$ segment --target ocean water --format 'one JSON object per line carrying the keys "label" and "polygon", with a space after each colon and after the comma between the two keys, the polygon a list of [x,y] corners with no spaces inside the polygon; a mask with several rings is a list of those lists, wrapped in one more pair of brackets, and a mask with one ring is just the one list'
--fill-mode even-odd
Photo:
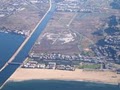
{"label": "ocean water", "polygon": [[[46,16],[39,25],[36,29],[35,31],[27,42],[17,55],[14,59],[13,62],[17,62],[22,63],[26,58],[27,56],[28,58],[28,54],[30,50],[39,36],[46,26],[49,20],[50,20],[54,13],[55,9],[55,5],[52,5],[51,9],[48,13],[47,15],[46,13]],[[1,71],[0,74],[0,86],[2,86],[2,85],[14,72],[20,65],[14,65],[10,64],[8,65],[4,68],[5,69]],[[8,48],[9,47],[7,51],[6,48],[1,50],[2,54],[4,52],[2,51],[8,52],[9,48],[13,47],[12,46],[16,47],[16,45],[12,45],[12,42],[8,40],[8,42],[3,40],[5,39],[3,38],[1,42],[5,42],[6,43],[2,45],[4,46],[5,44]],[[5,57],[3,59],[0,60],[1,62],[0,61],[0,66],[2,67],[3,64],[5,63],[4,60],[6,56],[7,58],[8,57],[7,54],[4,54]],[[20,43],[20,42],[18,39],[17,41],[15,37],[13,37],[16,41],[16,42]],[[8,39],[10,38],[6,36],[5,38]],[[9,54],[12,54],[10,51]],[[14,40],[13,42],[15,42]],[[3,63],[2,65],[1,64],[2,63]]]}
{"label": "ocean water", "polygon": [[0,68],[4,65],[13,54],[18,48],[24,40],[25,38],[23,36],[14,34],[6,33],[0,33]]}
{"label": "ocean water", "polygon": [[31,81],[15,82],[10,82],[6,84],[2,90],[120,90],[120,86],[119,88],[118,85],[113,85],[105,84],[97,83],[87,82],[71,81],[66,81],[50,80],[31,80]]}

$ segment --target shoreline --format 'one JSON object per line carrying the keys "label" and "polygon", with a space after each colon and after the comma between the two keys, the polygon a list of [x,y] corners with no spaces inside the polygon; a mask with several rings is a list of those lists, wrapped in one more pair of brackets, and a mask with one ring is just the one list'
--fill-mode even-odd
{"label": "shoreline", "polygon": [[[10,62],[12,62],[21,50],[27,42],[31,37],[39,25],[40,23],[41,25],[41,23],[50,11],[52,7],[52,2],[53,1],[49,0],[50,7],[49,8],[46,12],[45,14],[40,20],[33,30],[30,34],[23,42],[20,46],[12,56],[4,65],[1,69],[0,67],[0,72],[1,72],[8,66]],[[0,89],[2,89],[9,79],[9,77],[0,87]],[[16,70],[15,69],[15,71],[16,71]]]}
{"label": "shoreline", "polygon": [[28,80],[21,80],[23,81],[17,80],[9,80],[8,83],[17,82],[15,83],[19,82],[17,83],[21,82],[32,81],[59,81],[72,82],[85,82],[90,83],[101,84],[114,85],[118,85],[118,83],[114,83],[106,82],[97,81],[87,80],[69,80],[65,79],[67,80],[57,79],[32,79]]}
{"label": "shoreline", "polygon": [[9,78],[9,82],[21,82],[35,80],[53,80],[68,81],[73,81],[88,82],[98,83],[105,84],[118,85],[118,81],[120,80],[120,74],[117,74],[113,72],[107,71],[102,72],[96,71],[98,72],[94,71],[95,72],[91,71],[84,71],[80,69],[76,69],[75,71],[69,71],[59,70],[43,69],[32,69],[18,68],[16,72]]}
{"label": "shoreline", "polygon": [[39,25],[44,19],[51,9],[52,7],[52,2],[53,1],[49,0],[50,6],[46,13],[45,14],[35,27],[28,37],[26,38],[17,50],[12,56],[4,65],[1,69],[0,67],[0,73],[8,64],[8,63],[12,62],[21,50],[27,42],[31,37]]}
{"label": "shoreline", "polygon": [[118,83],[105,82],[99,81],[95,80],[97,81],[87,80],[69,80],[65,79],[67,80],[59,79],[35,79],[21,80],[14,80],[10,79],[9,81],[8,79],[8,83],[15,82],[20,82],[33,81],[38,80],[45,81],[43,80],[48,81],[52,81],[50,80],[57,81],[66,81],[70,82],[68,81],[79,82],[86,82],[90,83],[103,84],[114,85],[118,85]]}

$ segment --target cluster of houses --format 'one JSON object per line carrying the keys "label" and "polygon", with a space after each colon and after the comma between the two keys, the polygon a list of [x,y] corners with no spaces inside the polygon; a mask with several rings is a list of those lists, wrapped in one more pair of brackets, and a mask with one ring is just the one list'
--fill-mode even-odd
{"label": "cluster of houses", "polygon": [[39,53],[39,54],[31,52],[29,56],[30,61],[24,64],[24,67],[29,68],[40,68],[53,69],[68,70],[74,70],[74,66],[80,65],[81,62],[95,65],[101,65],[100,71],[101,70],[107,70],[116,71],[117,69],[117,67],[114,67],[114,63],[107,61],[107,59],[106,58],[101,56],[97,57],[84,56],[80,54],[68,55],[57,53],[50,53],[52,54],[48,53],[50,54],[46,53]]}
{"label": "cluster of houses", "polygon": [[57,3],[57,8],[56,9],[57,11],[61,11],[74,12],[91,12],[91,9],[89,8],[81,8],[82,4],[84,4],[85,1],[81,0],[82,1],[78,0],[64,0],[64,1]]}
{"label": "cluster of houses", "polygon": [[120,62],[119,58],[120,52],[119,54],[120,47],[119,46],[109,45],[105,45],[103,46],[94,46],[91,48],[98,57],[104,57],[106,61],[113,62],[117,61]]}
{"label": "cluster of houses", "polygon": [[33,68],[46,69],[52,69],[56,70],[54,69],[61,70],[65,70],[74,71],[75,70],[74,66],[61,64],[57,64],[54,62],[49,62],[45,64],[46,63],[39,63],[36,61],[29,61],[25,63],[21,66],[24,68]]}
{"label": "cluster of houses", "polygon": [[30,33],[30,31],[20,30],[12,30],[8,28],[2,27],[0,27],[0,32],[9,33],[17,34],[22,35],[27,37]]}
{"label": "cluster of houses", "polygon": [[[51,62],[47,61],[47,63],[41,63],[37,61],[33,60],[28,60],[30,61],[26,61],[22,64],[22,68],[29,68],[36,69],[34,68],[39,69],[47,69],[60,70],[75,71],[76,67],[76,65],[66,64],[59,63],[59,64],[55,62]],[[100,63],[98,67],[95,68],[97,69],[93,68],[83,68],[83,71],[99,71],[110,70],[115,72],[116,70],[117,74],[120,74],[120,68],[116,68],[112,66],[112,63],[106,63],[108,64],[102,63],[101,64]],[[84,64],[82,63],[86,64],[91,65],[96,65],[98,64],[90,63],[82,62],[78,64],[81,66]]]}
{"label": "cluster of houses", "polygon": [[[27,4],[28,5],[40,3],[41,5],[45,3],[48,3],[50,1],[48,0],[13,0],[8,3],[6,3],[7,1],[3,3],[4,2],[0,2],[0,18],[4,18],[12,15],[17,12],[24,11],[22,10],[26,9]],[[22,30],[12,30],[8,28],[2,27],[0,27],[0,32],[10,33],[19,34],[24,36],[28,36],[30,33],[30,31]]]}
{"label": "cluster of houses", "polygon": [[8,5],[8,3],[4,3],[0,2],[0,6],[1,4],[0,9],[0,18],[6,16],[11,15],[15,12],[18,12],[23,10],[26,8],[24,6],[31,4],[42,3],[47,3],[50,1],[48,0],[12,0],[14,1],[10,1]]}
{"label": "cluster of houses", "polygon": [[21,11],[25,9],[26,8],[21,7],[22,0],[18,0],[20,1],[16,0],[16,2],[12,1],[8,4],[6,3],[2,3],[1,7],[2,6],[1,8],[0,6],[0,17],[3,17],[11,15],[15,12],[17,11]]}
{"label": "cluster of houses", "polygon": [[107,33],[104,39],[102,39],[98,41],[98,45],[95,45],[91,47],[91,48],[98,57],[102,56],[101,57],[103,56],[107,58],[105,59],[108,61],[120,63],[120,34],[119,30],[114,30],[114,32],[113,32],[109,30],[109,32],[112,32],[112,36],[111,33]]}
{"label": "cluster of houses", "polygon": [[[62,1],[57,3],[57,7],[56,10],[62,12],[80,12],[87,13],[98,12],[99,13],[108,12],[108,6],[107,8],[105,4],[100,4],[102,3],[100,2],[104,3],[101,1],[97,0],[99,1],[96,1],[92,0],[94,1],[86,0],[62,0]],[[109,3],[109,1],[106,2]]]}
{"label": "cluster of houses", "polygon": [[41,60],[46,61],[72,61],[70,62],[75,61],[89,62],[92,63],[102,63],[103,61],[103,57],[94,57],[86,56],[79,54],[67,55],[67,54],[53,53],[48,54],[46,53],[37,53],[39,54],[32,52],[31,52],[29,56],[29,58],[33,59],[31,60],[39,61]]}
{"label": "cluster of houses", "polygon": [[105,38],[105,42],[109,44],[112,44],[117,45],[115,44],[120,45],[120,35],[117,35],[113,36],[109,35]]}

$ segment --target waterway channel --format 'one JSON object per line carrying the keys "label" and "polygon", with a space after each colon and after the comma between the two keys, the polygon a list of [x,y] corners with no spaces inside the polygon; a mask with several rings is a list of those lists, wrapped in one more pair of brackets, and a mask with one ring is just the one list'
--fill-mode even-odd
{"label": "waterway channel", "polygon": [[26,38],[23,36],[9,33],[0,33],[0,70],[4,65],[15,52],[24,40]]}
{"label": "waterway channel", "polygon": [[[52,17],[55,10],[55,5],[53,4],[50,10],[42,21],[36,29],[35,31],[27,42],[22,49],[15,58],[12,62],[17,62],[22,63],[26,58],[27,57],[30,50],[39,36],[46,26],[48,22],[51,18]],[[7,79],[11,76],[20,65],[18,64],[14,65],[10,64],[4,68],[0,73],[0,88],[3,84],[4,83],[5,83]]]}

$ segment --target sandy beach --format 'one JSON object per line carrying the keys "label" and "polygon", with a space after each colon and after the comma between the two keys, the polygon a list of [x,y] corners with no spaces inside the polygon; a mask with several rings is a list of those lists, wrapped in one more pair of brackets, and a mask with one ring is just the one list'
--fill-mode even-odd
{"label": "sandy beach", "polygon": [[31,80],[37,80],[35,79],[40,80],[65,80],[80,81],[84,81],[99,82],[107,83],[112,84],[118,84],[118,83],[120,79],[120,74],[116,74],[115,72],[105,71],[104,72],[98,71],[100,72],[96,71],[85,71],[77,69],[74,71],[68,71],[58,70],[42,69],[32,69],[18,68],[16,72],[9,78],[9,81],[18,81],[16,82],[20,81]]}

